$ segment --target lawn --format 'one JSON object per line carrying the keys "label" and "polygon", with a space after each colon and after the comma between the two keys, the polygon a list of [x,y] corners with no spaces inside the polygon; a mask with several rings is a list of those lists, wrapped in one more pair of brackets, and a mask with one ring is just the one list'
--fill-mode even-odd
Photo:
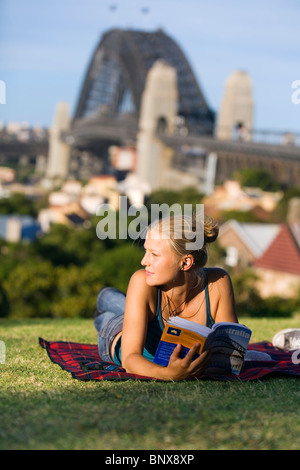
{"label": "lawn", "polygon": [[[78,342],[96,343],[96,334],[91,320],[82,319],[42,320],[0,320],[0,338],[6,345],[6,364],[0,364],[1,386],[0,419],[0,449],[15,450],[59,449],[146,450],[170,450],[259,449],[263,450],[300,449],[300,380],[295,378],[277,377],[247,383],[231,383],[207,381],[164,383],[131,381],[121,382],[83,382],[73,379],[70,374],[51,362],[46,353],[38,344],[39,335],[48,340],[66,340]],[[292,326],[299,327],[300,319],[296,317],[291,319],[240,319],[253,330],[252,341],[271,340],[274,332]]]}

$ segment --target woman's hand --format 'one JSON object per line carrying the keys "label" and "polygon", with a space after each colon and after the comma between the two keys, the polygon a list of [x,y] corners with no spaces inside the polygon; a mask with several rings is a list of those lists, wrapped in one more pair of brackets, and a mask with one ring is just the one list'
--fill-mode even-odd
{"label": "woman's hand", "polygon": [[205,370],[208,364],[210,359],[211,353],[210,351],[206,351],[200,355],[200,356],[193,360],[194,355],[198,352],[200,347],[199,343],[195,343],[192,347],[188,352],[184,358],[180,358],[179,355],[181,350],[181,346],[179,343],[174,350],[170,358],[169,363],[165,371],[168,376],[170,380],[183,380],[198,375]]}

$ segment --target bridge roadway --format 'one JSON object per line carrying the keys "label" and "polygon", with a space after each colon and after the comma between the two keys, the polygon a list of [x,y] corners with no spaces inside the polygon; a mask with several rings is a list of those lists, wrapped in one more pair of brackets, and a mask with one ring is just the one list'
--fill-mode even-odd
{"label": "bridge roadway", "polygon": [[[170,135],[159,133],[158,138],[162,140],[166,145],[175,149],[179,149],[184,145],[193,148],[200,148],[205,149],[210,152],[215,152],[222,151],[237,154],[244,154],[263,157],[294,161],[300,163],[300,147],[292,145],[279,145],[259,142],[231,140],[219,140],[213,137],[197,135],[189,135],[183,136],[176,134]],[[137,126],[125,127],[116,126],[114,123],[107,122],[106,125],[100,125],[96,123],[92,126],[75,128],[61,137],[73,147],[88,147],[93,142],[97,142],[103,140],[110,140],[116,143],[124,144],[129,140],[136,141]],[[49,145],[47,141],[38,142],[36,141],[14,141],[0,141],[0,154],[14,155],[18,156],[25,155],[30,155],[47,154]]]}
{"label": "bridge roadway", "polygon": [[285,161],[289,160],[299,162],[300,165],[300,147],[292,145],[276,144],[238,140],[220,140],[211,136],[189,135],[183,137],[179,135],[164,135],[160,134],[159,137],[167,146],[178,149],[184,145],[195,149],[200,148],[204,149],[210,152],[226,152],[238,155],[244,155],[260,156],[260,157],[281,159]]}
{"label": "bridge roadway", "polygon": [[128,116],[127,114],[123,114],[116,117],[105,116],[86,118],[74,121],[72,125],[71,130],[63,135],[62,138],[73,147],[82,148],[87,149],[92,147],[95,151],[95,146],[102,141],[117,145],[125,145],[129,142],[135,142],[138,131],[138,119],[133,116]]}
{"label": "bridge roadway", "polygon": [[[177,132],[171,136],[161,132],[156,135],[168,147],[173,148],[176,155],[176,161],[184,171],[186,170],[185,159],[185,153],[187,148],[194,150],[196,155],[198,149],[202,153],[216,152],[218,158],[216,179],[218,183],[231,176],[233,172],[246,167],[253,167],[267,170],[282,182],[288,185],[299,186],[300,176],[300,146],[236,140],[219,140],[211,136],[194,134],[182,135]],[[114,118],[105,116],[73,122],[71,130],[62,136],[62,140],[70,144],[72,148],[82,150],[90,150],[101,158],[105,155],[105,150],[111,145],[125,145],[136,141],[138,130],[138,119],[124,115]],[[4,156],[6,161],[15,160],[25,155],[31,158],[48,154],[48,141],[38,142],[32,141],[26,142],[1,140],[0,145],[0,153],[1,165]]]}
{"label": "bridge roadway", "polygon": [[176,160],[179,164],[179,168],[184,168],[184,154],[190,147],[190,152],[195,154],[203,152],[211,153],[212,152],[217,154],[216,182],[219,183],[231,177],[234,172],[246,168],[257,168],[267,171],[271,174],[279,181],[285,185],[299,187],[300,175],[300,147],[292,145],[277,144],[272,144],[260,142],[232,140],[219,140],[213,137],[203,136],[188,135],[184,137],[175,135],[165,136],[159,136],[163,142],[168,146],[174,149],[177,155]]}
{"label": "bridge roadway", "polygon": [[[279,159],[300,161],[300,146],[284,144],[275,144],[263,142],[236,140],[219,140],[211,136],[197,134],[192,132],[184,136],[177,132],[171,135],[161,132],[157,133],[157,137],[163,141],[167,146],[178,149],[184,145],[206,149],[210,152],[226,151],[236,154],[244,154],[256,156],[262,156]],[[133,117],[125,115],[121,115],[116,118],[103,117],[99,118],[94,118],[75,121],[70,132],[63,137],[73,146],[87,146],[102,139],[110,140],[120,144],[126,144],[127,140],[136,141],[138,130],[138,120]],[[267,139],[276,134],[274,133],[260,132],[261,138]],[[277,132],[277,137],[282,136],[285,134]]]}
{"label": "bridge roadway", "polygon": [[[213,152],[217,154],[218,158],[216,174],[216,181],[221,182],[231,177],[233,172],[246,167],[259,168],[268,171],[275,176],[278,180],[287,185],[299,186],[300,176],[300,146],[289,144],[270,143],[258,141],[228,140],[219,140],[211,136],[195,134],[191,132],[186,135],[180,135],[179,129],[172,136],[162,132],[157,133],[157,138],[163,141],[166,146],[174,149],[177,168],[183,171],[189,171],[186,164],[186,149],[190,148],[196,156],[198,149],[203,160],[203,154]],[[129,142],[135,142],[138,131],[138,120],[131,116],[121,115],[116,118],[112,118],[105,116],[78,121],[73,124],[72,129],[66,139],[73,147],[88,148],[97,153],[97,148],[103,148],[104,140],[107,148],[111,144],[124,145]],[[255,138],[276,141],[282,140],[285,133],[262,132],[255,133]]]}

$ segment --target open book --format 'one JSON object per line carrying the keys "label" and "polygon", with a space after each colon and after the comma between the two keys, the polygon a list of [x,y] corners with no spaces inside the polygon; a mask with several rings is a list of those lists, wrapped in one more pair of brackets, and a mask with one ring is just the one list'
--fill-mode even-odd
{"label": "open book", "polygon": [[167,367],[171,355],[177,344],[182,344],[180,357],[184,357],[192,346],[197,342],[200,344],[199,353],[195,357],[206,350],[212,349],[212,353],[211,360],[204,374],[217,374],[232,373],[238,375],[240,372],[244,361],[244,357],[248,346],[252,331],[245,326],[240,324],[227,322],[216,323],[211,329],[207,327],[191,321],[178,317],[172,317],[168,321],[165,327],[154,358],[154,362]]}

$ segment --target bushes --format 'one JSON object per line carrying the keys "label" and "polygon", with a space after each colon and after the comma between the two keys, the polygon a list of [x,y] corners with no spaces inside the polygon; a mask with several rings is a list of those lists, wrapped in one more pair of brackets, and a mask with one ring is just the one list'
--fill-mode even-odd
{"label": "bushes", "polygon": [[4,284],[5,290],[10,301],[11,309],[11,317],[15,318],[42,317],[91,317],[95,308],[96,298],[98,292],[101,286],[99,279],[99,273],[86,267],[71,266],[67,268],[62,266],[54,267],[47,260],[30,266],[17,266],[10,274]]}
{"label": "bushes", "polygon": [[74,266],[64,267],[60,266],[55,268],[55,271],[57,276],[56,293],[53,300],[52,309],[52,313],[54,317],[73,317],[77,316],[84,317],[92,317],[95,309],[97,294],[102,286],[99,278],[100,276],[100,268],[96,269],[86,266],[82,267]]}
{"label": "bushes", "polygon": [[[8,275],[3,284],[8,299],[11,307],[10,316],[14,318],[45,317],[92,317],[96,304],[96,299],[98,292],[103,285],[112,285],[126,291],[129,279],[133,272],[140,267],[141,250],[136,247],[126,246],[121,246],[103,253],[101,257],[84,266],[71,265],[67,266],[56,266],[47,261],[16,266]],[[9,313],[5,308],[6,316]],[[0,303],[1,301],[1,289],[0,291]]]}
{"label": "bushes", "polygon": [[237,311],[238,316],[245,315],[255,317],[288,317],[299,310],[300,300],[299,295],[295,298],[284,298],[277,296],[272,296],[267,298],[263,298],[260,296],[255,284],[257,277],[254,272],[249,269],[240,274],[234,274],[231,276],[235,295]]}
{"label": "bushes", "polygon": [[[54,225],[48,233],[34,243],[28,244],[23,243],[13,244],[0,241],[0,317],[8,316],[22,318],[27,317],[93,317],[98,290],[104,285],[110,285],[126,291],[130,276],[139,268],[143,253],[138,244],[128,240],[115,239],[99,240],[96,235],[97,217],[95,217],[90,220],[90,228],[71,228],[61,225]],[[287,316],[297,310],[297,301],[300,305],[300,299],[283,299],[275,297],[263,300],[255,287],[255,275],[250,271],[246,271],[241,274],[231,274],[236,298],[238,314],[245,314],[255,316]],[[217,243],[209,247],[209,265],[218,265],[225,255],[224,251]],[[188,190],[182,194],[181,203],[202,202],[198,192]],[[161,204],[167,193],[155,193],[149,202]],[[178,194],[169,193],[168,203],[178,202]]]}
{"label": "bushes", "polygon": [[55,290],[55,278],[52,266],[49,262],[43,262],[38,264],[32,263],[30,265],[22,264],[18,265],[8,273],[8,277],[4,280],[3,285],[9,299],[11,310],[11,316],[16,317],[32,317],[37,316],[41,317],[50,316],[50,302]]}
{"label": "bushes", "polygon": [[105,285],[113,286],[124,292],[126,292],[129,280],[132,274],[137,270],[141,268],[141,261],[143,254],[142,250],[136,246],[128,243],[128,244],[109,250],[103,253],[97,263],[101,268],[100,281]]}
{"label": "bushes", "polygon": [[126,241],[106,247],[104,242],[97,239],[94,232],[83,229],[72,230],[62,226],[55,226],[45,238],[31,245],[23,244],[2,244],[2,255],[0,271],[0,304],[0,316],[9,316],[13,318],[52,317],[92,317],[95,309],[97,295],[102,285],[111,285],[126,291],[129,279],[135,270],[139,269],[142,256],[142,252],[139,247]]}
{"label": "bushes", "polygon": [[258,187],[265,191],[278,191],[280,188],[280,183],[275,179],[273,175],[266,171],[258,168],[250,168],[250,167],[234,173],[233,177],[238,180],[243,187]]}
{"label": "bushes", "polygon": [[5,317],[9,315],[10,310],[10,306],[7,295],[3,287],[0,282],[0,317]]}

